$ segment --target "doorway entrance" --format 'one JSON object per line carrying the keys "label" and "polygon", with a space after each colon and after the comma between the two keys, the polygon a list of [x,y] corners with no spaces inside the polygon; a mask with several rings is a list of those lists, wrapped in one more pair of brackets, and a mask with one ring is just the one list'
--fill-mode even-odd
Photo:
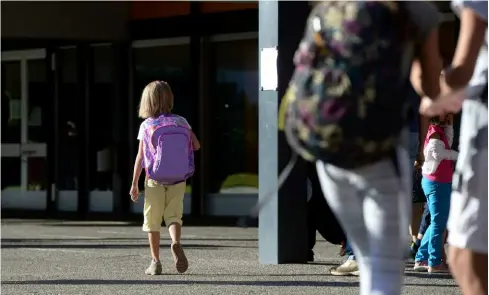
{"label": "doorway entrance", "polygon": [[2,181],[1,185],[2,193],[1,204],[4,209],[39,210],[43,211],[47,209],[48,195],[48,168],[46,159],[47,153],[47,144],[49,136],[49,127],[46,118],[52,99],[50,95],[48,80],[48,71],[46,59],[46,51],[44,49],[2,52],[2,78],[1,89],[2,93],[1,164]]}

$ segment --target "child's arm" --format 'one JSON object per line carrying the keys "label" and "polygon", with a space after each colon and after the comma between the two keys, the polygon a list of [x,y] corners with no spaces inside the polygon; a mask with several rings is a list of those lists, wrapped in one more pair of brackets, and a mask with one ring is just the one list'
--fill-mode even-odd
{"label": "child's arm", "polygon": [[464,1],[460,16],[460,25],[459,36],[455,52],[452,60],[451,69],[447,71],[444,76],[443,87],[446,92],[450,92],[463,87],[469,82],[473,74],[479,54],[480,49],[484,42],[486,36],[487,26],[487,1]]}
{"label": "child's arm", "polygon": [[446,149],[444,143],[440,140],[438,135],[433,135],[435,136],[431,137],[428,143],[427,147],[428,151],[432,153],[433,157],[437,160],[456,160],[458,156],[458,152],[454,150],[448,149]]}
{"label": "child's arm", "polygon": [[138,185],[140,175],[142,171],[143,150],[143,142],[141,139],[139,145],[138,153],[136,157],[133,174],[132,186],[133,186],[137,187]]}
{"label": "child's arm", "polygon": [[198,151],[200,148],[200,143],[195,134],[192,131],[191,136],[191,137],[193,148],[194,151]]}

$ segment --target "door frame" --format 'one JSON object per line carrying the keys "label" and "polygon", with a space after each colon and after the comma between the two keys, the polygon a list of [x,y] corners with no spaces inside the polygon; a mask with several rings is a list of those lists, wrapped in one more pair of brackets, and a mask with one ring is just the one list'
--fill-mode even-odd
{"label": "door frame", "polygon": [[[21,180],[18,200],[20,202],[8,201],[8,194],[4,194],[2,200],[2,207],[24,210],[25,209],[31,209],[44,211],[47,210],[47,203],[49,196],[49,181],[46,181],[46,189],[41,191],[45,196],[41,202],[37,202],[31,207],[21,205],[28,203],[27,199],[29,194],[25,194],[29,191],[28,184],[28,160],[32,157],[47,159],[47,148],[48,140],[43,143],[29,143],[28,131],[29,123],[29,106],[28,61],[33,60],[46,60],[47,56],[47,49],[34,49],[30,50],[6,51],[1,53],[2,62],[19,62],[20,70],[20,125],[20,143],[1,143],[2,157],[10,157],[19,158],[21,167]],[[46,79],[47,84],[50,79]],[[46,167],[46,174],[48,172]]]}

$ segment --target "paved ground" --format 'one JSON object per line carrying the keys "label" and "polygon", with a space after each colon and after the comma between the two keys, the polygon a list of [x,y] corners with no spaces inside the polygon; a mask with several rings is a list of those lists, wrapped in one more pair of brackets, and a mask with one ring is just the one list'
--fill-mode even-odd
{"label": "paved ground", "polygon": [[[163,242],[162,261],[167,263],[164,275],[155,277],[144,276],[143,272],[149,261],[146,241],[139,227],[118,223],[71,222],[2,220],[2,262],[1,266],[2,294],[118,294],[292,294],[358,294],[358,277],[334,277],[328,274],[328,269],[342,260],[337,254],[338,248],[325,242],[319,242],[315,248],[319,262],[312,265],[260,265],[257,261],[257,229],[249,229],[214,227],[186,227],[184,243],[191,265],[186,275],[175,274],[170,257],[168,240]],[[407,271],[404,294],[460,294],[452,279],[447,275],[430,276],[417,274]],[[168,239],[168,234],[162,237]]]}

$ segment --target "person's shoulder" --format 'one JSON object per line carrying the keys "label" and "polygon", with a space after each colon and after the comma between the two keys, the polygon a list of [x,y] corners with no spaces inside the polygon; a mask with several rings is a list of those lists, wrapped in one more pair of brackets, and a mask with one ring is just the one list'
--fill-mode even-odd
{"label": "person's shoulder", "polygon": [[435,16],[441,17],[440,13],[436,5],[428,1],[405,1],[407,2],[403,2],[404,7],[408,10],[409,13],[420,13],[422,14],[418,16],[424,16],[422,17],[431,16]]}
{"label": "person's shoulder", "polygon": [[141,122],[140,127],[143,128],[147,127],[149,124],[151,120],[151,118],[146,118],[148,119],[145,119]]}
{"label": "person's shoulder", "polygon": [[177,114],[173,114],[173,116],[179,119],[187,121],[186,120],[186,118],[182,116]]}
{"label": "person's shoulder", "polygon": [[186,118],[182,116],[178,115],[174,115],[177,119],[180,124],[185,125],[189,127],[190,127],[190,126]]}
{"label": "person's shoulder", "polygon": [[441,21],[442,17],[441,13],[439,12],[437,8],[434,4],[427,1],[405,1],[407,2],[402,2],[408,15],[411,20],[415,25],[419,31],[422,38],[426,38],[429,33],[438,26]]}
{"label": "person's shoulder", "polygon": [[452,9],[458,14],[460,13],[460,9],[463,7],[469,8],[471,9],[478,15],[486,21],[487,21],[488,17],[488,4],[487,0],[485,1],[477,1],[457,0],[453,0],[451,4],[452,4]]}

